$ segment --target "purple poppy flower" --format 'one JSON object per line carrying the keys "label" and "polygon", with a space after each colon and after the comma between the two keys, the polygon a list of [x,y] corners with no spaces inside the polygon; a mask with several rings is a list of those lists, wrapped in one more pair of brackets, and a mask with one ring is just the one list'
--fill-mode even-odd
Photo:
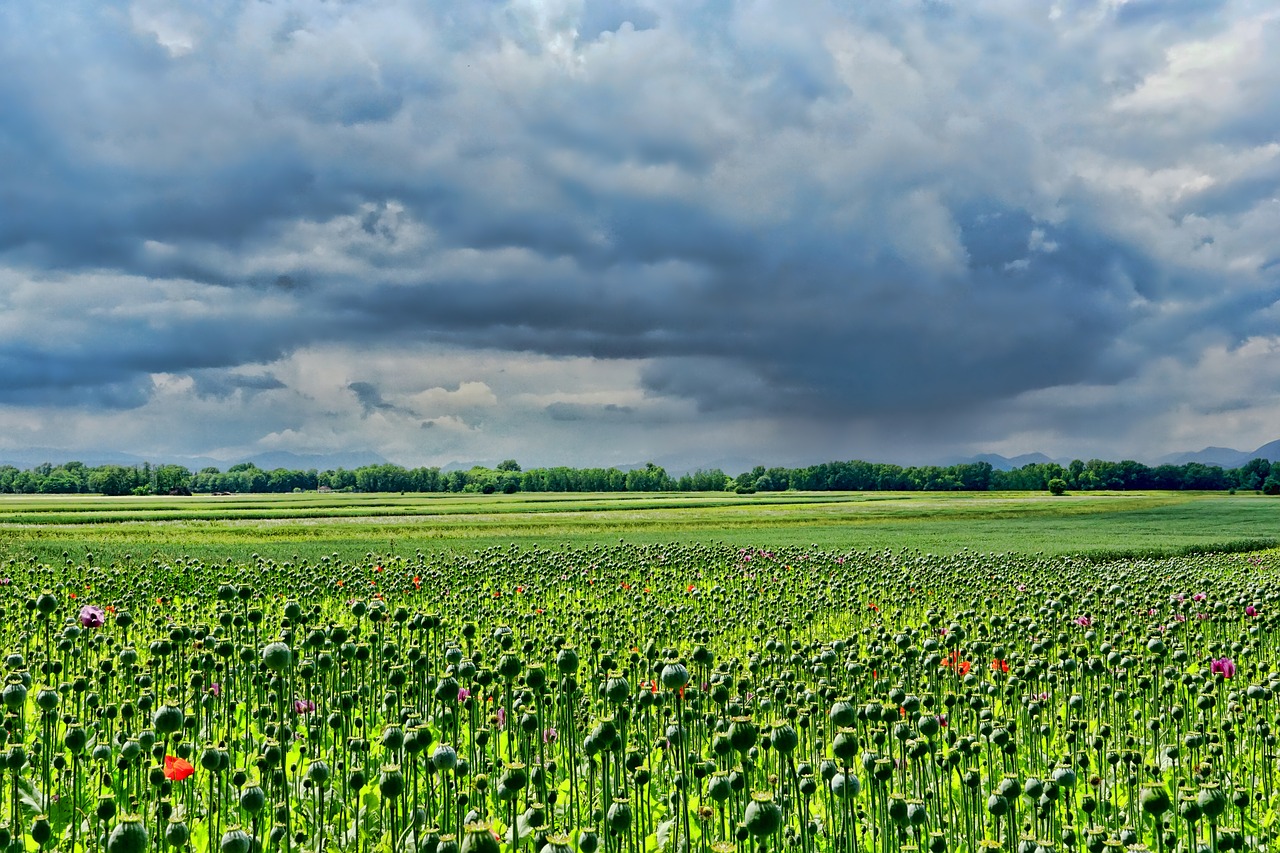
{"label": "purple poppy flower", "polygon": [[1231,679],[1236,673],[1236,666],[1234,662],[1231,658],[1224,657],[1211,660],[1211,674],[1220,675],[1225,679]]}
{"label": "purple poppy flower", "polygon": [[464,702],[471,697],[471,691],[466,688],[460,687],[457,696],[457,702],[461,703]]}
{"label": "purple poppy flower", "polygon": [[105,623],[105,613],[103,609],[94,605],[84,605],[79,612],[79,620],[84,627],[91,628],[97,628],[102,627]]}
{"label": "purple poppy flower", "polygon": [[558,733],[554,727],[547,727],[543,733],[543,740],[546,745],[554,744],[558,738]]}
{"label": "purple poppy flower", "polygon": [[294,709],[297,714],[304,715],[315,711],[316,706],[313,700],[297,699],[294,703]]}
{"label": "purple poppy flower", "polygon": [[1247,616],[1252,617],[1256,616],[1258,612],[1256,607],[1253,604],[1246,606],[1245,611],[1244,611]]}

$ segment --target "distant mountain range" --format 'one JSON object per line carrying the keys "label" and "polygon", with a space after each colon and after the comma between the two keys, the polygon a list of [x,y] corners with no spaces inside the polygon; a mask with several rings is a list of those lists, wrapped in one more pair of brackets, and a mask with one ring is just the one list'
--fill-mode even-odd
{"label": "distant mountain range", "polygon": [[[70,461],[78,461],[92,467],[111,464],[134,466],[149,462],[153,465],[170,464],[183,465],[194,472],[209,466],[224,470],[235,464],[251,462],[263,469],[315,470],[354,469],[370,465],[390,464],[388,459],[371,450],[318,454],[300,454],[287,451],[269,451],[234,459],[162,455],[147,457],[112,451],[73,451],[50,448],[27,448],[18,450],[0,450],[0,464],[27,469],[46,463],[55,465]],[[1263,458],[1273,462],[1280,461],[1280,438],[1249,452],[1213,446],[1197,451],[1170,454],[1153,459],[1136,459],[1148,465],[1199,463],[1226,469],[1238,468],[1254,458]],[[1066,466],[1074,457],[1053,458],[1042,453],[1034,452],[1010,457],[994,454],[983,454],[961,458],[952,457],[932,463],[943,466],[967,463],[987,462],[999,470],[1010,470],[1034,463],[1056,463]],[[709,464],[689,466],[685,460],[654,460],[675,477],[699,469],[721,468],[726,471],[750,470],[756,463],[743,466],[726,458]],[[446,471],[496,463],[454,462],[441,467]],[[644,465],[613,465],[624,471]],[[805,467],[805,463],[799,463],[788,467]],[[871,463],[888,460],[865,459]],[[585,465],[579,467],[611,467]]]}
{"label": "distant mountain range", "polygon": [[[1256,458],[1263,458],[1273,462],[1280,461],[1280,439],[1263,445],[1251,452],[1213,446],[1207,447],[1199,451],[1168,454],[1154,459],[1136,459],[1152,466],[1165,464],[1184,465],[1192,462],[1229,469],[1237,468]],[[983,454],[956,461],[963,463],[989,462],[997,470],[1010,470],[1034,463],[1056,463],[1066,466],[1073,458],[1052,458],[1042,453],[1031,453],[1012,457],[1005,457],[998,454]],[[1121,461],[1119,458],[1108,461]]]}

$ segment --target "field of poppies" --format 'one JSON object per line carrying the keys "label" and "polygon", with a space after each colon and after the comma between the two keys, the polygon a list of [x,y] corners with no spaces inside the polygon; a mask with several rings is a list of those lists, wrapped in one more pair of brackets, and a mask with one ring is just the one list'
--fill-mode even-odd
{"label": "field of poppies", "polygon": [[658,851],[877,853],[964,851],[1262,850],[1270,847],[1276,824],[1277,555],[1269,552],[1095,562],[1073,557],[796,547],[623,544],[489,547],[461,553],[402,552],[245,559],[68,556],[57,565],[13,555],[0,566],[4,725],[0,733],[0,850],[391,851],[395,853],[651,853]]}

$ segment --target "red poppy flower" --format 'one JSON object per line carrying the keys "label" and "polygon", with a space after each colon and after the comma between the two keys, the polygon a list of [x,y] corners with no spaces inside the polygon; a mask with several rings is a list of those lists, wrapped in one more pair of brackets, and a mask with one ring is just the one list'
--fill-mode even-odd
{"label": "red poppy flower", "polygon": [[164,761],[164,774],[165,778],[173,781],[181,781],[186,779],[194,773],[194,768],[192,764],[185,760],[174,756],[166,755]]}
{"label": "red poppy flower", "polygon": [[993,659],[991,666],[994,671],[1006,673],[1009,671],[1009,664],[1004,659]]}
{"label": "red poppy flower", "polygon": [[971,662],[959,659],[959,652],[954,652],[942,660],[941,666],[954,669],[962,676],[967,675],[971,668]]}

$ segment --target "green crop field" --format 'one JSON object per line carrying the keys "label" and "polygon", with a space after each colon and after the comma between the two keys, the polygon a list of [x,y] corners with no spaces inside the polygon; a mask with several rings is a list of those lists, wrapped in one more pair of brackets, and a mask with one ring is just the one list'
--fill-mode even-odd
{"label": "green crop field", "polygon": [[594,495],[293,495],[172,498],[0,497],[0,550],[57,561],[89,552],[107,560],[126,554],[242,558],[254,553],[278,557],[463,550],[513,543],[587,545],[627,542],[725,542],[746,546],[817,545],[829,549],[916,549],[947,554],[961,551],[1107,555],[1168,553],[1215,547],[1233,550],[1266,546],[1280,537],[1280,501],[1254,495],[1122,492],[1055,497],[1029,493],[789,493],[742,496],[722,493]]}
{"label": "green crop field", "polygon": [[1278,501],[1253,495],[798,494],[451,496],[308,495],[184,498],[16,498],[0,500],[0,851],[385,853],[1164,853],[1273,851],[1280,824],[1276,692],[1280,687],[1280,556],[1274,546]]}

